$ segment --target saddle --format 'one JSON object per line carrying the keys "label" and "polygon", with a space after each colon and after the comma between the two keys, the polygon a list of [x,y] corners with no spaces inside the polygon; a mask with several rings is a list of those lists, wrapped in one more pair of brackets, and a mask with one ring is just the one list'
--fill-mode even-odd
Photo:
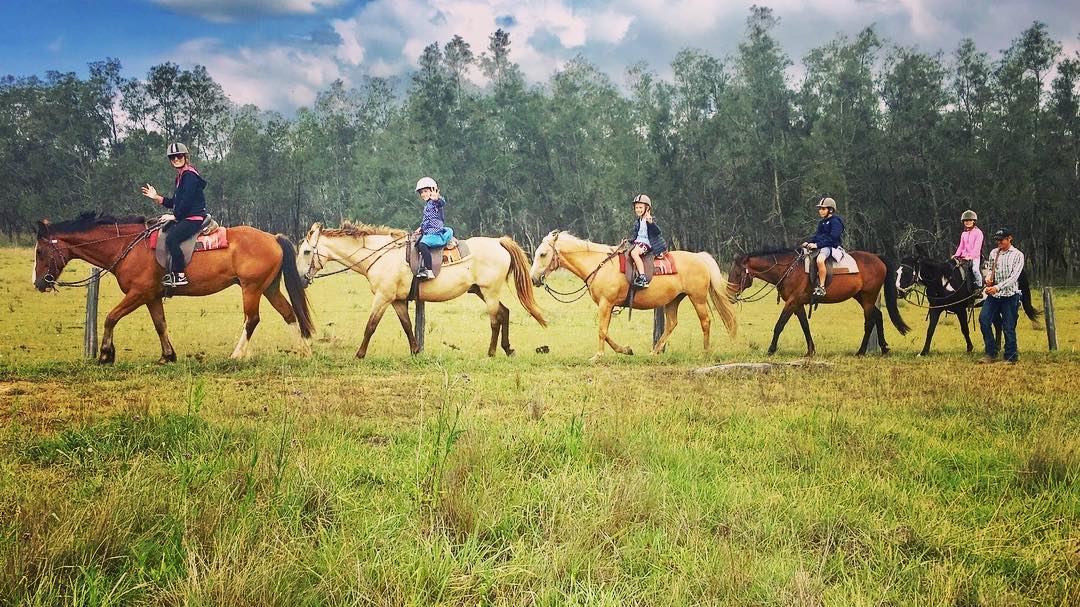
{"label": "saddle", "polygon": [[[437,278],[443,265],[453,265],[466,260],[471,256],[471,252],[465,242],[453,237],[441,251],[432,249],[432,265],[430,269]],[[408,300],[416,300],[418,296],[420,280],[415,277],[420,267],[421,257],[415,247],[418,237],[415,233],[410,233],[407,239],[406,252],[406,261],[410,269],[412,280]]]}
{"label": "saddle", "polygon": [[[191,238],[181,243],[181,249],[184,255],[185,266],[189,264],[194,252],[222,249],[228,247],[227,229],[219,225],[211,216],[207,215],[203,221],[201,230]],[[161,237],[167,226],[152,232],[147,240],[149,248],[154,251],[156,261],[162,267],[168,270],[171,266],[169,253],[165,245],[165,238]]]}
{"label": "saddle", "polygon": [[[668,253],[664,253],[659,256],[654,255],[650,252],[642,256],[645,277],[650,283],[654,276],[667,275],[677,274],[677,268],[673,256]],[[630,286],[623,306],[628,308],[632,307],[634,293],[641,288],[634,286],[634,280],[638,274],[636,267],[628,253],[624,252],[618,256],[620,268]]]}
{"label": "saddle", "polygon": [[[826,277],[825,286],[829,286],[834,275],[858,274],[859,270],[856,261],[849,253],[841,249],[842,255],[839,260],[836,257],[836,249],[834,249],[834,253],[826,259]],[[806,256],[804,260],[804,270],[809,276],[809,283],[812,285],[818,285],[817,266],[816,260],[817,256],[816,250]]]}

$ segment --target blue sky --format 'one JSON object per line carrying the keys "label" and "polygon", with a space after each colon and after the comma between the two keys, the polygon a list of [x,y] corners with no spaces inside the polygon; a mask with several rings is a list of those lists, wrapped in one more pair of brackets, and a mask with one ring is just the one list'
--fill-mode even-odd
{"label": "blue sky", "polygon": [[[511,31],[512,55],[532,81],[542,82],[574,56],[584,56],[620,82],[626,66],[644,60],[663,77],[676,51],[691,45],[721,57],[736,50],[752,0],[533,0],[527,3],[504,0],[109,0],[93,2],[8,0],[0,4],[0,75],[44,74],[47,70],[86,72],[86,63],[108,57],[120,58],[126,76],[142,76],[151,65],[171,60],[187,67],[202,63],[234,101],[290,113],[338,78],[352,86],[366,76],[406,76],[425,45],[461,34],[478,54],[487,45],[487,36],[500,25]],[[791,78],[798,78],[800,58],[809,49],[840,34],[852,35],[872,24],[893,43],[949,54],[963,37],[973,37],[980,49],[996,55],[1036,19],[1045,21],[1070,56],[1080,50],[1080,3],[1040,0],[756,0],[772,8],[781,21],[775,33],[795,63]]]}

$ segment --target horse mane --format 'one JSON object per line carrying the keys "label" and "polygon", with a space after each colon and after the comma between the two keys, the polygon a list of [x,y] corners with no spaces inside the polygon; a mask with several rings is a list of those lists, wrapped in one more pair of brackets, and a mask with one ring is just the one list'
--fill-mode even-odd
{"label": "horse mane", "polygon": [[568,231],[558,231],[558,238],[560,239],[566,237],[585,243],[587,250],[589,245],[606,248],[613,251],[617,246],[602,243],[598,243],[578,236]]}
{"label": "horse mane", "polygon": [[407,235],[407,231],[380,225],[372,225],[356,222],[344,221],[339,228],[324,228],[321,233],[326,236],[333,237],[349,236],[350,237],[361,237],[375,235],[385,235],[397,237],[402,237]]}
{"label": "horse mane", "polygon": [[96,211],[87,211],[82,213],[75,219],[50,224],[47,220],[38,221],[37,230],[38,237],[45,237],[51,234],[63,234],[83,232],[101,225],[128,225],[147,224],[144,216],[115,217],[107,214],[103,215]]}

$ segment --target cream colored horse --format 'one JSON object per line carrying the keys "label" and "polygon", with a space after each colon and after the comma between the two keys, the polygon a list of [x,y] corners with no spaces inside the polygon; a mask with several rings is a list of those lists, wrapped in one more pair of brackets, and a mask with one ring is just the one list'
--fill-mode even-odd
{"label": "cream colored horse", "polygon": [[[406,261],[406,232],[398,229],[345,222],[340,229],[323,228],[319,223],[314,223],[298,249],[297,266],[308,269],[305,278],[309,283],[327,262],[336,261],[365,276],[368,280],[374,297],[363,340],[356,353],[357,358],[364,358],[371,338],[387,306],[392,305],[408,339],[411,351],[414,355],[419,349],[408,313],[407,299],[412,283],[412,273]],[[421,301],[430,302],[448,301],[469,292],[479,295],[486,304],[490,318],[491,334],[488,356],[494,356],[501,328],[503,348],[507,355],[514,354],[509,342],[509,309],[501,303],[500,298],[512,272],[519,302],[545,328],[546,322],[536,302],[527,273],[528,258],[524,250],[509,237],[499,238],[476,237],[464,240],[472,254],[460,262],[444,266],[437,278],[420,283],[418,296]]]}
{"label": "cream colored horse", "polygon": [[[605,343],[618,353],[633,354],[631,348],[619,346],[608,334],[613,308],[625,301],[629,284],[619,266],[615,247],[591,242],[557,230],[547,235],[536,250],[531,270],[532,282],[538,286],[542,285],[547,275],[563,267],[585,281],[589,293],[599,307],[599,347],[594,358],[604,355]],[[711,319],[708,304],[710,298],[732,337],[736,335],[737,328],[734,309],[724,291],[728,283],[714,258],[706,252],[671,251],[679,273],[673,275],[655,276],[649,287],[636,292],[633,302],[634,309],[665,308],[666,328],[651,353],[656,354],[662,351],[677,323],[678,306],[685,297],[689,297],[699,318],[704,337],[704,351],[709,352]]]}

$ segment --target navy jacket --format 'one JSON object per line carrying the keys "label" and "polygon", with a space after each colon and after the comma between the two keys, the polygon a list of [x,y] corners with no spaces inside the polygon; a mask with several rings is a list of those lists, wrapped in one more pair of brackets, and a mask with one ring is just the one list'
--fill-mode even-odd
{"label": "navy jacket", "polygon": [[842,236],[844,229],[844,224],[841,218],[834,214],[830,217],[824,218],[819,221],[815,235],[806,242],[817,244],[819,248],[830,247],[842,247]]}
{"label": "navy jacket", "polygon": [[[659,255],[667,251],[666,244],[661,234],[661,231],[655,223],[647,223],[647,231],[652,255]],[[636,240],[639,230],[640,222],[645,220],[641,218],[636,218],[629,236],[628,240],[631,244]]]}
{"label": "navy jacket", "polygon": [[193,167],[186,167],[178,177],[173,197],[164,197],[161,204],[166,208],[172,209],[172,214],[180,221],[192,216],[207,215],[204,192],[206,182]]}

